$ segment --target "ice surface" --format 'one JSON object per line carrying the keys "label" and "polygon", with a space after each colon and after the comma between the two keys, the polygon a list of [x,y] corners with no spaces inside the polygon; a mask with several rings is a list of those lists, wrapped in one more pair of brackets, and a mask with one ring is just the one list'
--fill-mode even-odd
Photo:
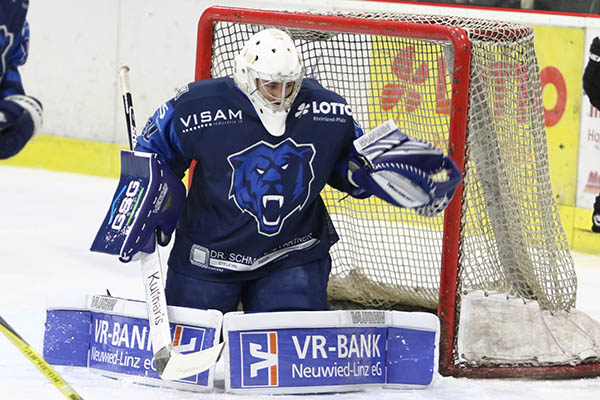
{"label": "ice surface", "polygon": [[[115,190],[116,180],[42,170],[0,166],[0,302],[0,313],[37,351],[41,351],[47,298],[63,294],[104,294],[107,288],[115,296],[137,299],[144,299],[139,266],[124,264],[109,256],[90,252],[89,247]],[[377,389],[345,394],[289,396],[236,396],[223,393],[222,370],[217,369],[217,388],[211,393],[196,393],[150,387],[111,379],[93,373],[88,370],[57,367],[57,371],[86,399],[163,400],[206,399],[237,399],[252,400],[268,398],[277,400],[290,399],[312,400],[321,399],[339,400],[372,399],[482,400],[525,399],[563,400],[567,398],[581,400],[600,399],[600,378],[559,381],[478,380],[439,377],[433,387],[425,390],[387,390]],[[4,336],[0,334],[0,399],[37,400],[66,399]],[[600,321],[600,258],[574,253],[579,281],[578,308]]]}

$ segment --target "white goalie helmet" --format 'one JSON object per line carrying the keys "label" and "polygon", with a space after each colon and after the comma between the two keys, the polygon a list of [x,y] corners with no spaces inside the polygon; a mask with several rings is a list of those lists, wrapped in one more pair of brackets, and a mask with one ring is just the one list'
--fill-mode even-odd
{"label": "white goalie helmet", "polygon": [[257,33],[249,39],[235,59],[234,79],[237,85],[248,97],[252,103],[263,125],[272,136],[281,136],[285,131],[285,122],[291,106],[300,89],[304,74],[304,68],[299,54],[290,35],[278,29],[266,29]]}

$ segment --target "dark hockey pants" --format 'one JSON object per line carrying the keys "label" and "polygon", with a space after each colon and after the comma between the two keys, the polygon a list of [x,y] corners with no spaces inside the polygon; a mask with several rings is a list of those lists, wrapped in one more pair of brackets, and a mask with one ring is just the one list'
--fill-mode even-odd
{"label": "dark hockey pants", "polygon": [[218,282],[201,280],[169,270],[167,274],[166,289],[167,304],[171,305],[202,309],[217,309],[224,313],[237,310],[241,301],[244,312],[303,311],[328,310],[327,285],[329,273],[331,269],[331,260],[329,256],[320,260],[303,265],[276,271],[262,278],[245,282]]}

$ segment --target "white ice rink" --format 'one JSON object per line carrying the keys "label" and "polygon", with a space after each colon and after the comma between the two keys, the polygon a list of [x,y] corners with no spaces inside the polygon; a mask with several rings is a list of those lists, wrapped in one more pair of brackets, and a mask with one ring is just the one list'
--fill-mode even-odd
{"label": "white ice rink", "polygon": [[[41,352],[47,297],[59,294],[104,294],[108,288],[114,296],[143,300],[143,290],[137,265],[123,264],[106,255],[91,253],[89,247],[111,199],[116,185],[116,180],[30,169],[0,166],[0,313],[37,351]],[[121,399],[126,400],[243,399],[254,400],[259,398],[308,400],[325,399],[337,400],[360,399],[495,400],[509,399],[578,400],[600,400],[600,378],[562,381],[477,380],[439,377],[433,387],[420,391],[378,390],[332,395],[280,396],[236,396],[223,394],[222,372],[217,371],[217,389],[210,393],[197,393],[155,388],[114,380],[92,373],[88,370],[57,367],[58,372],[87,400]],[[4,336],[0,334],[0,399],[37,400],[48,400],[65,398]],[[574,254],[579,281],[578,308],[600,321],[600,258]]]}

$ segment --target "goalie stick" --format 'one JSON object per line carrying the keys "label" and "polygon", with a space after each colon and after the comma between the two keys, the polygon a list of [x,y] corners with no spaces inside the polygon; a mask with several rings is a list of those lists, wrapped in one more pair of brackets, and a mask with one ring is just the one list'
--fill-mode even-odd
{"label": "goalie stick", "polygon": [[14,330],[0,315],[0,331],[27,357],[50,382],[54,384],[63,395],[72,400],[84,400],[49,364]]}
{"label": "goalie stick", "polygon": [[[152,253],[142,253],[141,262],[147,309],[150,328],[150,338],[153,349],[156,371],[162,379],[171,380],[185,378],[199,373],[209,368],[217,362],[223,349],[224,341],[210,348],[193,353],[181,354],[175,349],[172,343],[168,313],[159,251],[157,245]],[[136,130],[130,84],[128,75],[129,67],[122,64],[118,69],[120,83],[131,150],[136,146]]]}

